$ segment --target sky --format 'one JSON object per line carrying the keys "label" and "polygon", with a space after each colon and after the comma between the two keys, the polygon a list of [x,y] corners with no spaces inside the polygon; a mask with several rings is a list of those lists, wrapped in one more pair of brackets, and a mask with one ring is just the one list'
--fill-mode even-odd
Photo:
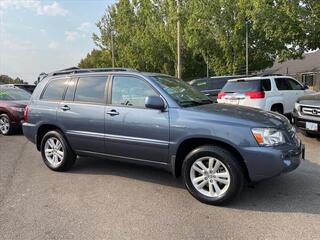
{"label": "sky", "polygon": [[82,58],[95,47],[92,38],[92,33],[99,33],[96,24],[103,15],[108,5],[112,4],[117,0],[0,0],[0,74],[4,74],[14,78],[19,77],[28,82],[33,83],[41,72],[49,72],[74,66],[78,64]]}

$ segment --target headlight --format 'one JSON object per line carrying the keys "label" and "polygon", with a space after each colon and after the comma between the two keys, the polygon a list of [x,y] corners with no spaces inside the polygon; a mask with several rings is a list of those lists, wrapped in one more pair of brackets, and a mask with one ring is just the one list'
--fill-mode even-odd
{"label": "headlight", "polygon": [[300,108],[300,104],[296,102],[294,107],[296,111],[297,111],[301,110],[298,108]]}
{"label": "headlight", "polygon": [[283,134],[281,130],[270,128],[255,128],[251,130],[256,140],[260,146],[273,146],[280,145],[286,142]]}
{"label": "headlight", "polygon": [[24,108],[15,107],[11,107],[12,110],[19,112],[24,112]]}

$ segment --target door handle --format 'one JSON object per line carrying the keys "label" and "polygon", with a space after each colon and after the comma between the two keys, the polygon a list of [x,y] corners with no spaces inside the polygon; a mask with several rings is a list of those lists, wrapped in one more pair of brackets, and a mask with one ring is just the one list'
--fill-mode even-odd
{"label": "door handle", "polygon": [[62,108],[61,106],[61,110],[66,111],[70,110],[71,109],[68,105],[64,105]]}
{"label": "door handle", "polygon": [[119,115],[119,111],[118,113],[117,111],[113,109],[113,110],[108,111],[107,114],[111,116]]}

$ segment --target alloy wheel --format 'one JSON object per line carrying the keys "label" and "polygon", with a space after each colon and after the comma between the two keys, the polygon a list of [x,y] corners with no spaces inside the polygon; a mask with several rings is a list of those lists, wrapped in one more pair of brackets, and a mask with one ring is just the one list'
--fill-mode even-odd
{"label": "alloy wheel", "polygon": [[53,137],[49,137],[51,138],[48,138],[45,144],[45,149],[44,147],[45,152],[45,156],[47,160],[52,166],[56,168],[57,167],[63,162],[64,156],[64,152],[63,147],[61,141],[57,138]]}
{"label": "alloy wheel", "polygon": [[9,119],[5,117],[1,117],[0,120],[0,130],[2,134],[6,134],[8,133],[10,128],[10,124]]}
{"label": "alloy wheel", "polygon": [[213,157],[201,157],[194,162],[191,167],[190,172],[190,178],[193,185],[196,190],[207,197],[211,197],[216,198],[222,196],[228,189],[230,185],[230,174],[228,169],[223,162]]}

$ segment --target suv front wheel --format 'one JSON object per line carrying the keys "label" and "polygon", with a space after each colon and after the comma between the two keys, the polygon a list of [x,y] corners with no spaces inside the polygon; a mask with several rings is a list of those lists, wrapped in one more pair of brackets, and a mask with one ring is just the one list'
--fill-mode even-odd
{"label": "suv front wheel", "polygon": [[43,160],[47,166],[51,169],[55,171],[65,171],[71,168],[74,164],[76,159],[76,155],[75,155],[62,134],[58,131],[51,131],[46,133],[41,142],[41,152]]}
{"label": "suv front wheel", "polygon": [[201,202],[213,205],[224,205],[233,199],[241,192],[244,182],[242,170],[234,156],[226,149],[216,146],[206,145],[195,149],[187,155],[182,167],[183,179],[187,188],[192,195]]}

